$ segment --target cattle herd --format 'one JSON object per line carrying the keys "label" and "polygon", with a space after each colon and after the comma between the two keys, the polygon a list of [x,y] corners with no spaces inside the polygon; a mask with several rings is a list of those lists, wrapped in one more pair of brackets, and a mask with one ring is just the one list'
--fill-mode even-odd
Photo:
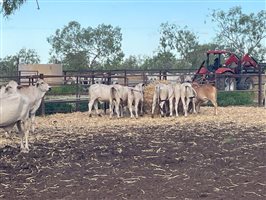
{"label": "cattle herd", "polygon": [[[11,81],[6,85],[1,87],[0,92],[0,128],[4,128],[8,133],[16,124],[21,140],[21,152],[28,152],[29,150],[28,140],[30,128],[32,132],[34,132],[35,126],[35,116],[36,112],[41,104],[42,99],[47,91],[50,89],[50,86],[41,79],[33,86],[19,86],[15,81]],[[25,146],[23,140],[25,136]]]}
{"label": "cattle herd", "polygon": [[[0,87],[0,128],[2,128],[8,133],[16,124],[21,141],[21,152],[29,152],[28,138],[30,130],[33,134],[35,127],[35,115],[46,92],[50,90],[50,86],[42,79],[39,79],[34,86],[19,86],[16,81],[11,81],[7,84]],[[154,88],[152,103],[151,116],[154,117],[155,109],[158,105],[162,116],[166,115],[164,107],[166,101],[170,106],[168,108],[170,116],[179,115],[178,104],[182,104],[184,115],[187,116],[189,109],[189,104],[192,103],[192,113],[199,113],[201,104],[210,101],[214,107],[214,114],[217,115],[217,90],[213,85],[209,84],[201,85],[187,81],[181,83],[179,79],[177,82],[168,84],[162,83],[157,83]],[[139,109],[142,116],[143,113],[145,85],[142,82],[133,87],[124,86],[117,84],[110,85],[98,84],[99,83],[89,86],[89,94],[88,113],[91,118],[92,114],[92,109],[94,108],[97,115],[100,115],[98,108],[99,102],[109,102],[110,117],[114,116],[114,110],[118,118],[123,116],[124,107],[128,107],[132,119],[134,117],[139,118]]]}

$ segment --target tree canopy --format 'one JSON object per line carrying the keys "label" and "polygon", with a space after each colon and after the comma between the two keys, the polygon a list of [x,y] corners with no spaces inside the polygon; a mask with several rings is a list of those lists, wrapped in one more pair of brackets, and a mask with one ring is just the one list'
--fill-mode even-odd
{"label": "tree canopy", "polygon": [[241,7],[233,7],[226,12],[221,10],[213,10],[211,14],[212,22],[216,23],[215,24],[215,29],[217,33],[216,39],[218,43],[225,45],[226,48],[236,52],[241,55],[240,56],[246,53],[252,54],[256,58],[261,60],[265,58],[266,49],[265,44],[266,34],[265,29],[266,31],[266,11],[262,10],[256,14],[254,13],[247,14],[243,13]]}
{"label": "tree canopy", "polygon": [[110,25],[101,24],[94,28],[90,27],[82,28],[80,24],[75,21],[70,21],[67,26],[65,26],[61,29],[57,29],[54,35],[50,36],[47,40],[52,46],[51,54],[58,59],[68,68],[72,68],[81,69],[95,67],[101,65],[110,65],[120,60],[124,55],[121,49],[121,44],[122,38],[121,29],[118,27],[114,27]]}
{"label": "tree canopy", "polygon": [[18,9],[22,6],[21,5],[25,3],[27,1],[25,0],[2,0],[4,1],[0,4],[2,4],[1,13],[4,13],[2,14],[6,17],[12,14]]}
{"label": "tree canopy", "polygon": [[0,69],[1,75],[11,76],[16,75],[17,75],[17,68],[18,64],[36,64],[40,63],[40,57],[34,49],[26,49],[24,48],[19,51],[19,52],[12,56],[12,55],[4,57],[3,59],[0,59]]}

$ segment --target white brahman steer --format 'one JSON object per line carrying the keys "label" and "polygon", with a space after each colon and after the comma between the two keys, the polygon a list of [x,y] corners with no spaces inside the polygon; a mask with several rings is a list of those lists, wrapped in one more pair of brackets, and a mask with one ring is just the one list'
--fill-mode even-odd
{"label": "white brahman steer", "polygon": [[98,102],[109,102],[110,116],[111,118],[113,115],[113,111],[114,105],[115,103],[115,108],[117,116],[118,117],[120,116],[119,111],[119,109],[120,97],[118,96],[116,88],[112,85],[98,84],[94,84],[89,87],[89,95],[88,112],[90,117],[91,117],[92,107],[94,106],[95,109],[98,116],[101,116],[98,110]]}
{"label": "white brahman steer", "polygon": [[200,108],[201,104],[206,103],[210,100],[214,107],[215,116],[216,114],[217,116],[217,106],[218,108],[217,101],[217,91],[216,87],[210,84],[199,85],[198,83],[193,83],[193,85],[192,85],[197,94],[196,99],[195,97],[196,111],[199,112],[200,110]]}
{"label": "white brahman steer", "polygon": [[138,117],[138,107],[140,103],[141,105],[141,114],[143,114],[143,108],[144,98],[143,94],[144,88],[144,84],[140,83],[135,86],[136,87],[131,87],[119,85],[118,84],[114,85],[113,85],[116,89],[120,98],[119,103],[121,103],[121,116],[123,116],[123,105],[127,105],[130,112],[131,119],[132,118],[134,117],[133,110],[133,103],[135,107],[135,114],[137,119]]}
{"label": "white brahman steer", "polygon": [[[17,90],[17,86],[16,82],[12,81],[6,86],[5,92],[1,95],[0,100],[0,128],[4,128],[7,132],[8,131],[13,128],[13,127],[16,123],[19,133],[21,140],[21,151],[24,152],[28,152],[29,150],[28,144],[29,128],[29,122],[28,122],[30,107],[28,98],[20,94]],[[25,135],[25,147],[24,145],[23,138]]]}
{"label": "white brahman steer", "polygon": [[142,83],[140,83],[136,85],[133,90],[134,100],[135,110],[136,118],[138,118],[138,108],[140,104],[140,114],[143,115],[143,111],[144,99],[144,84]]}
{"label": "white brahman steer", "polygon": [[[175,83],[173,85],[174,92],[175,104],[175,109],[176,115],[178,118],[178,105],[181,98],[181,83],[179,82]],[[170,116],[172,116],[171,113]]]}
{"label": "white brahman steer", "polygon": [[156,106],[156,104],[158,104],[160,109],[161,115],[162,116],[164,116],[163,107],[166,101],[168,100],[169,102],[170,112],[170,116],[172,116],[173,108],[174,93],[174,89],[172,84],[166,84],[160,83],[156,85],[155,84],[155,89],[153,97],[152,110],[152,117],[154,117],[154,113]]}
{"label": "white brahman steer", "polygon": [[47,91],[48,91],[52,88],[42,79],[39,79],[36,83],[35,85],[29,86],[18,86],[18,92],[22,95],[27,97],[29,101],[30,107],[30,114],[29,116],[31,120],[31,130],[33,134],[34,132],[36,123],[35,122],[35,116],[37,111],[41,104],[43,98]]}
{"label": "white brahman steer", "polygon": [[180,95],[183,106],[183,109],[185,117],[187,116],[188,108],[190,101],[192,101],[193,109],[193,113],[196,113],[195,108],[195,103],[194,98],[195,98],[197,94],[193,88],[192,87],[191,83],[182,83],[180,87],[180,91],[181,91]]}

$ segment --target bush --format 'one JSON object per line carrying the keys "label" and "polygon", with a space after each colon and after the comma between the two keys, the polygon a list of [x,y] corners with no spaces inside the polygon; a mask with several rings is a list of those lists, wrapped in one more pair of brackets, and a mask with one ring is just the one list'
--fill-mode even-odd
{"label": "bush", "polygon": [[241,105],[253,105],[254,103],[254,92],[240,91],[232,91],[230,92],[219,92],[217,97],[218,105],[220,106],[224,106]]}
{"label": "bush", "polygon": [[77,89],[77,86],[75,85],[63,85],[56,87],[52,87],[52,90],[48,92],[47,91],[47,95],[62,95],[75,94]]}
{"label": "bush", "polygon": [[[69,113],[75,111],[75,105],[73,105],[70,103],[45,103],[45,114],[62,113]],[[41,113],[41,107],[40,107],[37,112],[37,115],[40,115]]]}

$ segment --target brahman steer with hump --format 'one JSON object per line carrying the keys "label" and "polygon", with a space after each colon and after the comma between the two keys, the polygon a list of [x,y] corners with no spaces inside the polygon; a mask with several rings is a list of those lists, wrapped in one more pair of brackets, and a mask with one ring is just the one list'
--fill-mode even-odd
{"label": "brahman steer with hump", "polygon": [[98,110],[98,102],[109,102],[110,116],[111,117],[113,116],[113,112],[114,104],[114,102],[116,106],[115,106],[117,117],[119,117],[119,107],[120,97],[118,96],[116,88],[115,89],[114,85],[108,85],[100,84],[96,83],[98,84],[94,84],[89,87],[89,95],[88,112],[90,117],[91,117],[92,107],[94,106],[95,109],[98,116],[100,116],[100,114]]}
{"label": "brahman steer with hump", "polygon": [[[28,152],[29,150],[28,144],[29,126],[28,120],[29,116],[30,106],[28,98],[20,94],[17,90],[17,85],[14,81],[12,82],[6,86],[5,93],[2,94],[0,98],[0,128],[4,128],[7,132],[8,131],[16,124],[19,131],[20,136],[21,140],[21,150],[24,152]],[[24,145],[23,138],[25,135],[25,147]]]}
{"label": "brahman steer with hump", "polygon": [[218,108],[217,101],[217,88],[210,84],[199,85],[198,83],[193,83],[192,85],[197,94],[195,101],[196,107],[196,111],[199,112],[201,104],[206,103],[210,100],[214,107],[215,116],[216,114],[217,116],[217,106]]}

